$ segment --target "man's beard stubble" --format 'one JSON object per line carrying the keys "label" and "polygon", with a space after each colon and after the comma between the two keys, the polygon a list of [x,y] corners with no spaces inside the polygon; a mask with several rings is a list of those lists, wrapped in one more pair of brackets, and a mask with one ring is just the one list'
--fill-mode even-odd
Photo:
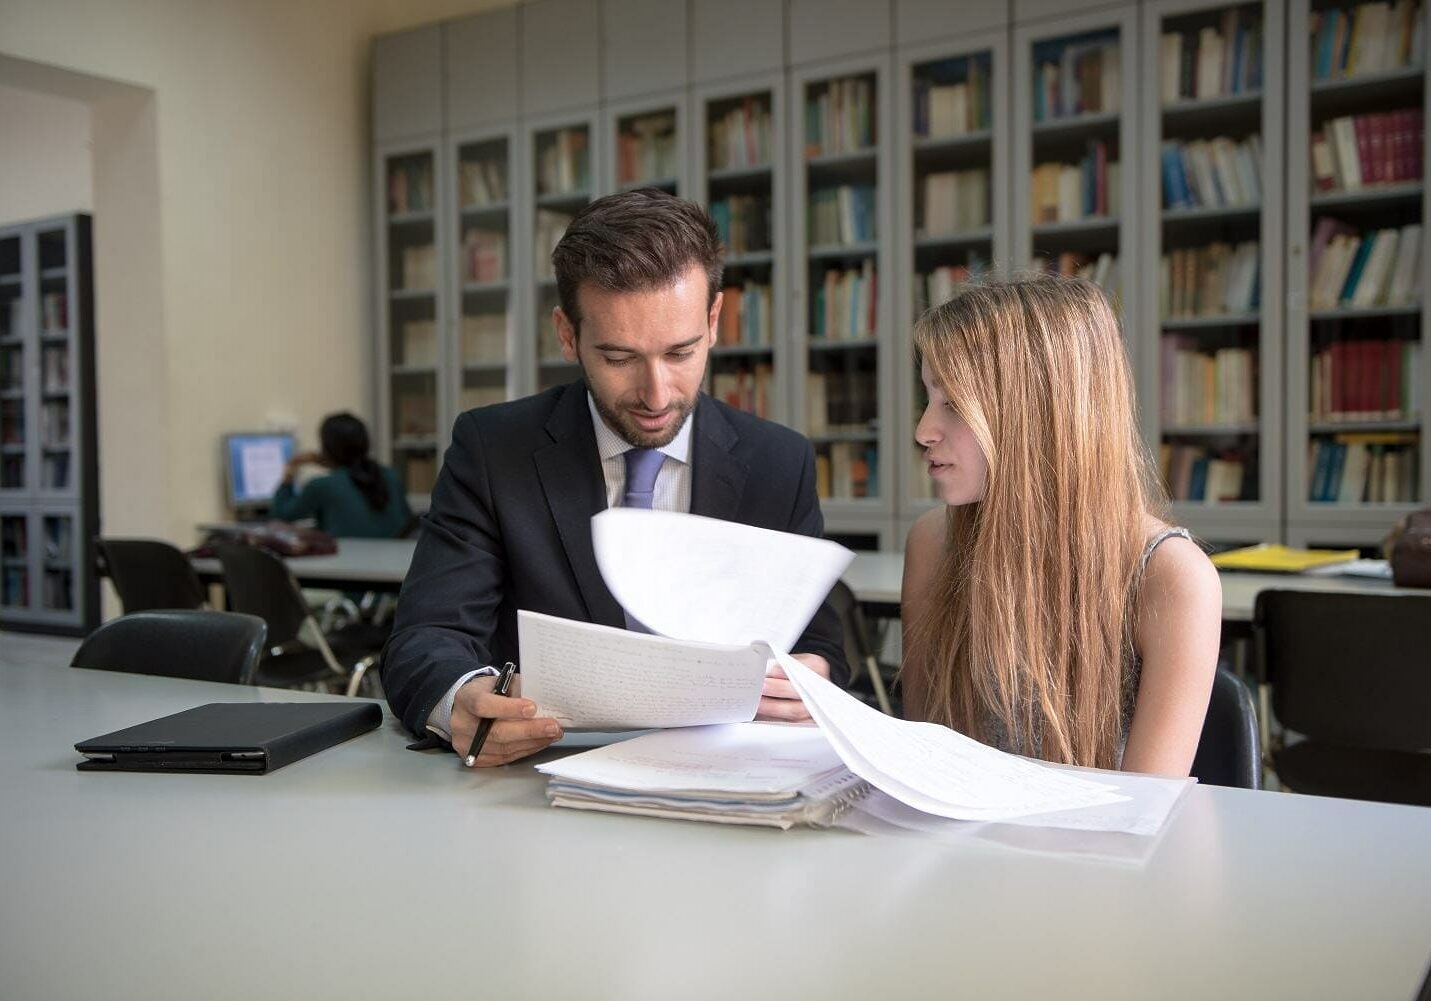
{"label": "man's beard stubble", "polygon": [[[661,448],[669,444],[679,433],[698,402],[699,392],[693,397],[677,401],[666,409],[675,412],[676,418],[665,431],[655,434],[647,433],[631,422],[626,414],[614,409],[593,389],[590,394],[598,413],[608,426],[613,430],[628,444],[635,448]],[[593,384],[582,365],[583,376],[590,390]]]}

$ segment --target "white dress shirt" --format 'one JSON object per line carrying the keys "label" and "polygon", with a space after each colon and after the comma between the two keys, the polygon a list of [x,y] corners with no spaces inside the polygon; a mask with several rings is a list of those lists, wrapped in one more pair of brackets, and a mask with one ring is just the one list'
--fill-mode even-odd
{"label": "white dress shirt", "polygon": [[[653,510],[688,513],[690,509],[692,473],[691,464],[693,412],[686,419],[674,439],[659,449],[665,456],[654,487]],[[597,410],[593,399],[588,391],[588,407],[593,423],[606,491],[607,507],[612,508],[621,506],[626,480],[624,453],[633,447],[606,423]],[[479,672],[475,670],[460,677],[435,706],[429,716],[427,729],[451,742],[451,716],[457,691]]]}

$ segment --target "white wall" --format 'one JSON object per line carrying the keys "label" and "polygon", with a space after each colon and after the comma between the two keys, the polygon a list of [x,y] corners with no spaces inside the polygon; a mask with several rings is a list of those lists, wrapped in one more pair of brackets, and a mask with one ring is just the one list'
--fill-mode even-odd
{"label": "white wall", "polygon": [[[141,530],[189,543],[197,523],[221,515],[218,439],[224,431],[292,421],[309,441],[322,414],[344,407],[372,417],[374,367],[370,314],[368,71],[371,36],[502,4],[483,0],[0,0],[0,55],[128,86],[111,99],[102,85],[91,89],[96,116],[95,222],[103,530],[112,534]],[[66,85],[34,73],[29,88],[63,93]],[[17,218],[34,213],[28,185],[21,185]],[[152,163],[144,164],[143,143],[152,143]]]}
{"label": "white wall", "polygon": [[92,210],[93,200],[90,111],[87,105],[81,101],[0,85],[0,135],[6,138],[0,145],[0,225],[53,215]]}

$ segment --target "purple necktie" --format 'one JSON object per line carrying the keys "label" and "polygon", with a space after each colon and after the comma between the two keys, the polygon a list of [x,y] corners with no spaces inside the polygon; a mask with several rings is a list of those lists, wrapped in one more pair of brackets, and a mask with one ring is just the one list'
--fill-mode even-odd
{"label": "purple necktie", "polygon": [[[633,448],[624,453],[626,475],[622,507],[651,510],[653,508],[654,492],[657,477],[664,460],[664,453],[656,449],[646,448]],[[649,633],[649,629],[628,613],[624,613],[628,630]]]}

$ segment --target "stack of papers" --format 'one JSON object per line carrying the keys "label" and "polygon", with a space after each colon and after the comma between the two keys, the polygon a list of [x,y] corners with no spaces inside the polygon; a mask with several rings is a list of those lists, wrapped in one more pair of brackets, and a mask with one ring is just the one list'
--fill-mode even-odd
{"label": "stack of papers", "polygon": [[[677,727],[537,766],[552,779],[548,792],[556,806],[780,827],[836,823],[854,807],[908,831],[942,821],[993,822],[1042,817],[1042,826],[1147,834],[1159,830],[1189,780],[1146,779],[1141,796],[1124,790],[1106,773],[1055,767],[1003,753],[943,726],[891,718],[855,699],[787,653],[853,554],[829,542],[680,514],[612,508],[592,520],[597,559],[607,584],[628,612],[661,635],[648,635],[522,612],[519,619],[524,694],[572,730]],[[777,663],[800,695],[818,728],[753,723],[766,670]],[[926,821],[898,823],[911,815]]]}

